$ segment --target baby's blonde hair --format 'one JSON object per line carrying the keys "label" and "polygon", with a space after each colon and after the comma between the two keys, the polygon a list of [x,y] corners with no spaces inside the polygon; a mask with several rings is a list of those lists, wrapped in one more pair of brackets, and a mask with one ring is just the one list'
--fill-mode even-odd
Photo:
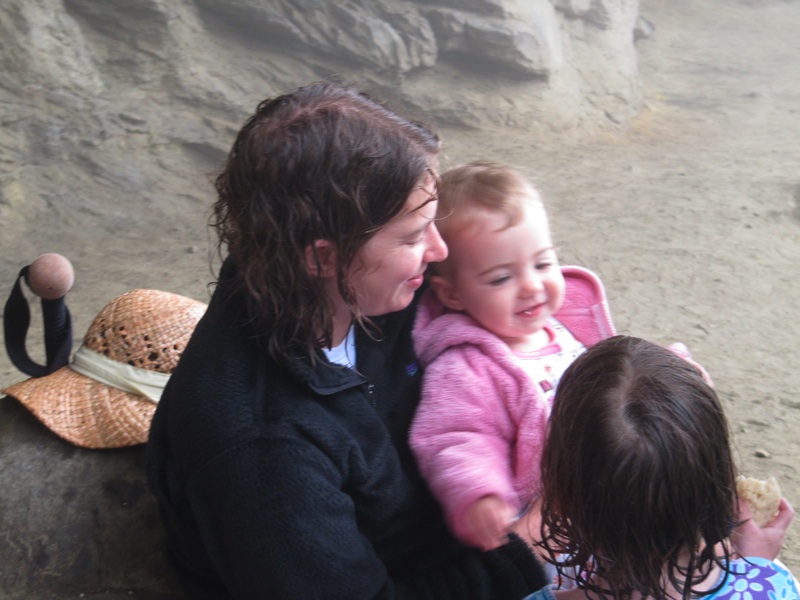
{"label": "baby's blonde hair", "polygon": [[[438,187],[439,200],[436,225],[446,244],[476,220],[479,216],[481,209],[502,213],[508,217],[506,228],[511,227],[520,222],[526,205],[543,206],[537,191],[529,181],[512,167],[491,161],[479,160],[451,168],[442,173]],[[448,272],[453,264],[447,259],[433,268],[438,275]]]}

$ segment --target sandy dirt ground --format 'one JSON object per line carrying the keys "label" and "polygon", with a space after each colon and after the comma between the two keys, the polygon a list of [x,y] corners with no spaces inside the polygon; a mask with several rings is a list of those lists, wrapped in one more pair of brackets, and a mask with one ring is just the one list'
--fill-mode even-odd
{"label": "sandy dirt ground", "polygon": [[[516,165],[535,180],[548,204],[563,263],[581,264],[598,272],[606,284],[618,330],[662,342],[683,341],[712,375],[730,417],[741,472],[758,477],[777,476],[787,498],[800,508],[800,445],[798,438],[800,371],[796,352],[800,318],[800,41],[800,3],[796,0],[644,0],[641,13],[657,26],[653,36],[638,43],[646,108],[626,130],[599,134],[580,131],[529,134],[517,131],[441,131],[446,144],[445,164],[488,157]],[[0,281],[5,301],[18,269],[42,252],[57,251],[74,260],[77,282],[68,297],[78,341],[97,312],[114,296],[136,287],[152,287],[206,300],[215,263],[209,264],[210,239],[205,226],[212,197],[210,186],[205,207],[178,197],[158,219],[141,216],[135,226],[112,211],[106,221],[26,221],[24,232],[0,237]],[[800,525],[794,523],[781,558],[800,574]],[[6,385],[25,378],[0,356],[0,383]]]}

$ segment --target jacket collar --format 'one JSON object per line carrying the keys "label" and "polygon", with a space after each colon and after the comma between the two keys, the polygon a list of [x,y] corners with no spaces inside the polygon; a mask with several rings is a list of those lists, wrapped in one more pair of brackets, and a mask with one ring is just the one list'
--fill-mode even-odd
{"label": "jacket collar", "polygon": [[306,384],[313,391],[321,395],[331,395],[346,389],[360,385],[366,382],[366,378],[354,370],[343,366],[330,363],[322,352],[318,352],[314,363],[306,358],[286,358],[285,363],[286,368],[300,381]]}

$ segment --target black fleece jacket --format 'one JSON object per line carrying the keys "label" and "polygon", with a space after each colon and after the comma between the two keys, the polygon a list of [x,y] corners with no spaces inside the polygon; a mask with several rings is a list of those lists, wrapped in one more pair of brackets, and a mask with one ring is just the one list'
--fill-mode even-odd
{"label": "black fleece jacket", "polygon": [[224,266],[220,283],[161,399],[152,426],[147,451],[148,480],[157,499],[166,530],[168,548],[191,598],[264,598],[385,599],[479,599],[518,600],[545,584],[544,574],[527,546],[517,538],[499,550],[484,553],[462,546],[448,533],[441,513],[419,475],[405,438],[419,396],[420,370],[413,353],[410,335],[415,305],[377,320],[383,336],[377,341],[359,331],[356,337],[358,371],[332,366],[321,356],[315,367],[307,360],[274,361],[264,352],[247,320],[243,300],[228,290],[230,264]]}

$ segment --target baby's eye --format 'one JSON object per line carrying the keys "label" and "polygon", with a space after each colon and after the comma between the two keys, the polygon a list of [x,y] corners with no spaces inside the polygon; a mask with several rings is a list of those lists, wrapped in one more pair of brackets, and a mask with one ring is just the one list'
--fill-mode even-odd
{"label": "baby's eye", "polygon": [[541,261],[537,263],[536,262],[535,268],[540,271],[543,271],[548,269],[554,266],[555,265],[555,261]]}
{"label": "baby's eye", "polygon": [[495,278],[489,281],[489,285],[494,286],[498,286],[502,285],[511,279],[509,275],[504,275]]}

